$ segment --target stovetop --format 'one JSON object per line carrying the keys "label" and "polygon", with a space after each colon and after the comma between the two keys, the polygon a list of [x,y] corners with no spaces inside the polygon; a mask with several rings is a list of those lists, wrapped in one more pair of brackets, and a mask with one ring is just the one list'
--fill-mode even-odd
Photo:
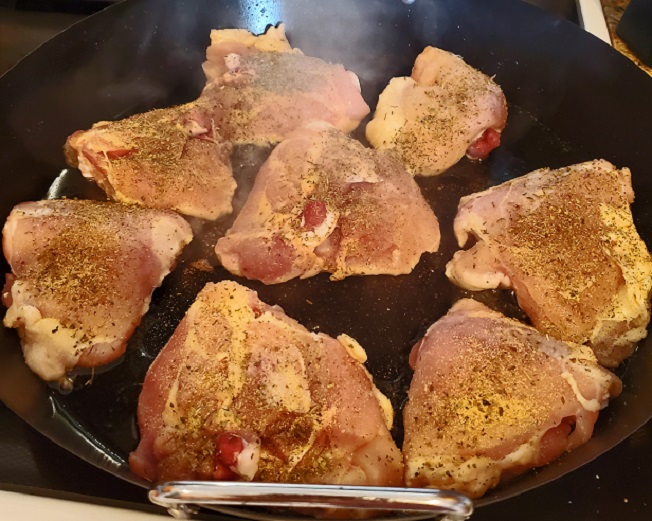
{"label": "stovetop", "polygon": [[[473,516],[474,521],[513,520],[546,521],[550,519],[582,521],[606,521],[619,520],[642,521],[652,519],[652,493],[649,485],[652,481],[652,421],[625,441],[593,462],[549,484],[510,500],[480,508]],[[159,511],[147,502],[145,491],[96,468],[56,445],[26,424],[0,402],[0,489],[16,491],[101,504],[108,504],[142,510]],[[0,75],[16,61],[41,43],[91,12],[110,4],[112,0],[0,0]],[[577,23],[578,15],[574,0],[525,0]]]}

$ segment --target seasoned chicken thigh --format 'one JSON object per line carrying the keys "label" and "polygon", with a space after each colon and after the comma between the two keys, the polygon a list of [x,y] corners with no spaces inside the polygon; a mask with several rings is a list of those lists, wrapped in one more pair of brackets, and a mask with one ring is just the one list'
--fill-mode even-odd
{"label": "seasoned chicken thigh", "polygon": [[229,156],[232,147],[223,141],[217,130],[216,123],[220,108],[201,99],[200,101],[167,109],[154,110],[118,121],[97,123],[89,130],[76,132],[69,137],[65,147],[68,164],[79,168],[84,176],[92,179],[114,200],[159,209],[171,209],[187,215],[214,220],[232,211],[232,199],[236,185],[232,174]]}
{"label": "seasoned chicken thigh", "polygon": [[400,453],[389,433],[393,415],[390,403],[376,388],[361,362],[365,360],[365,353],[356,341],[343,334],[336,340],[323,334],[311,333],[289,317],[278,307],[269,306],[259,300],[256,293],[232,281],[208,285],[202,290],[173,335],[151,366],[145,379],[139,401],[138,418],[141,436],[140,444],[130,457],[131,468],[136,474],[153,481],[184,479],[233,480],[391,486],[402,485],[402,466]]}
{"label": "seasoned chicken thigh", "polygon": [[483,192],[462,198],[454,225],[458,243],[463,247],[471,236],[478,241],[468,250],[457,252],[447,266],[447,275],[455,283],[469,290],[477,290],[501,287],[514,289],[520,305],[541,332],[568,341],[590,344],[601,364],[614,367],[633,352],[636,342],[645,337],[650,317],[649,299],[652,286],[652,258],[636,231],[629,206],[634,198],[629,170],[617,168],[606,161],[597,160],[556,170],[541,169]]}
{"label": "seasoned chicken thigh", "polygon": [[403,446],[406,485],[419,487],[431,486],[460,491],[477,498],[505,478],[548,463],[589,440],[600,410],[621,391],[621,382],[615,375],[600,367],[589,348],[552,339],[477,302],[468,299],[457,302],[445,317],[436,322],[413,348],[410,361],[415,370],[404,412],[405,441]]}
{"label": "seasoned chicken thigh", "polygon": [[380,96],[373,120],[367,125],[366,134],[369,141],[375,148],[395,150],[404,162],[406,169],[414,175],[435,175],[444,171],[459,161],[465,154],[472,159],[483,159],[500,144],[500,134],[505,126],[507,117],[507,104],[501,89],[492,79],[468,65],[458,56],[438,48],[428,47],[417,57],[411,76],[393,78]]}
{"label": "seasoned chicken thigh", "polygon": [[285,37],[283,25],[259,36],[240,30],[213,31],[211,35],[212,44],[207,51],[207,60],[204,65],[208,83],[201,96],[213,101],[221,107],[220,131],[224,138],[238,144],[250,143],[262,145],[280,142],[293,130],[313,120],[325,121],[344,132],[351,132],[370,111],[360,94],[360,82],[355,74],[338,64],[330,64],[318,58],[306,56],[298,49],[291,49]]}
{"label": "seasoned chicken thigh", "polygon": [[186,221],[174,213],[141,209],[124,205],[80,200],[50,200],[46,201],[20,203],[12,211],[3,229],[3,250],[13,273],[8,275],[3,294],[3,303],[9,308],[4,319],[4,326],[18,328],[27,365],[45,381],[63,381],[66,372],[77,366],[94,367],[108,363],[124,353],[127,341],[147,310],[152,293],[171,269],[178,254],[192,239],[191,229]]}
{"label": "seasoned chicken thigh", "polygon": [[331,280],[339,280],[351,275],[410,273],[423,253],[437,251],[440,236],[437,219],[412,178],[390,155],[366,148],[325,123],[313,123],[294,132],[274,150],[259,172],[246,204],[225,237],[218,240],[215,250],[222,264],[232,273],[269,284],[280,283],[296,277],[306,278],[321,272],[331,272]]}

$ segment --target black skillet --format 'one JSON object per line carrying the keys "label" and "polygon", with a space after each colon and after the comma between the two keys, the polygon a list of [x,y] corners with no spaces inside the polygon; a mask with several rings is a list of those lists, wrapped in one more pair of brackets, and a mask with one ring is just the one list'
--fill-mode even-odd
{"label": "black skillet", "polygon": [[[625,58],[575,26],[522,3],[509,0],[417,0],[413,3],[375,0],[288,1],[144,0],[122,3],[76,25],[39,49],[0,79],[0,216],[3,220],[16,202],[60,195],[100,198],[102,194],[65,165],[61,148],[66,136],[99,120],[119,118],[137,112],[190,100],[197,96],[203,84],[202,61],[211,28],[239,27],[261,33],[267,25],[284,21],[292,44],[310,55],[341,63],[360,76],[364,96],[372,108],[389,77],[408,74],[415,57],[427,45],[436,45],[464,56],[467,62],[494,77],[503,88],[511,107],[502,146],[482,164],[463,160],[444,175],[418,181],[439,218],[443,235],[440,253],[425,256],[411,276],[354,277],[332,284],[325,276],[268,287],[241,279],[270,304],[278,304],[305,325],[331,334],[348,333],[368,349],[370,369],[380,387],[400,409],[410,377],[406,356],[415,340],[460,297],[467,295],[449,284],[441,270],[455,248],[450,226],[459,197],[543,166],[555,167],[600,157],[631,168],[637,200],[633,208],[636,224],[647,245],[652,244],[652,181],[646,174],[652,159],[652,81]],[[177,269],[154,295],[151,309],[131,341],[128,353],[120,363],[104,373],[77,377],[76,389],[67,396],[45,386],[23,364],[16,332],[0,329],[0,398],[31,425],[72,452],[125,480],[146,485],[131,473],[124,461],[137,442],[134,418],[139,385],[148,366],[204,283],[230,277],[218,267],[211,274],[193,269],[191,261],[204,257],[215,263],[211,250],[216,236],[229,226],[229,218],[214,224],[192,223],[201,235],[186,252]],[[504,500],[557,478],[602,454],[641,427],[652,415],[652,340],[643,342],[637,353],[617,371],[625,383],[623,395],[602,413],[592,441],[544,469],[527,474],[487,495],[478,505]],[[233,156],[239,183],[237,201],[239,205],[266,151],[244,147]],[[509,293],[483,292],[472,296],[522,319]],[[652,448],[648,441],[639,450],[647,455]],[[394,431],[400,443],[400,424]]]}

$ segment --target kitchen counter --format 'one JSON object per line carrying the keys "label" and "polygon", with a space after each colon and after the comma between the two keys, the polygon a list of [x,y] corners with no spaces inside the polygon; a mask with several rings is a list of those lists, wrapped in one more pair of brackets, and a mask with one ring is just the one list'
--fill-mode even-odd
{"label": "kitchen counter", "polygon": [[629,48],[616,34],[616,28],[621,17],[630,0],[601,0],[602,4],[603,10],[611,38],[613,47],[626,56],[639,66],[643,70],[652,76],[652,68],[640,62],[637,57],[633,54]]}

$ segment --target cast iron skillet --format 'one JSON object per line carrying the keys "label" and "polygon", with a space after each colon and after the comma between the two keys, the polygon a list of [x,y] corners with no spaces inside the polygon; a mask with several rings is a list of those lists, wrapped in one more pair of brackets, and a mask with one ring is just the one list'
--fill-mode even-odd
{"label": "cast iron skillet", "polygon": [[[268,25],[284,21],[292,44],[308,54],[344,64],[359,75],[365,99],[373,109],[380,91],[392,76],[408,75],[417,54],[429,43],[460,54],[467,62],[497,79],[511,106],[502,146],[481,164],[464,160],[441,176],[417,181],[440,219],[442,243],[439,253],[425,256],[414,272],[407,276],[354,277],[332,284],[325,276],[268,287],[254,282],[235,279],[258,291],[264,302],[278,304],[307,327],[336,335],[344,331],[365,345],[376,383],[400,409],[411,376],[406,357],[412,344],[458,299],[468,295],[447,282],[442,269],[456,248],[452,234],[452,221],[459,197],[544,166],[557,167],[600,157],[632,169],[636,200],[633,210],[638,230],[648,245],[652,244],[652,181],[646,174],[652,159],[652,81],[626,58],[573,25],[520,2],[509,0],[417,0],[409,6],[397,1],[205,0],[140,0],[119,4],[72,27],[40,48],[0,79],[0,217],[3,221],[17,202],[61,195],[102,198],[102,193],[65,164],[61,148],[68,134],[97,122],[190,100],[199,94],[204,78],[200,67],[212,28],[240,27],[259,33]],[[140,383],[148,367],[205,282],[233,278],[219,267],[209,273],[194,269],[190,264],[201,257],[217,264],[211,250],[217,236],[229,227],[232,217],[213,224],[192,222],[199,235],[153,298],[151,309],[132,339],[124,360],[101,374],[78,376],[76,388],[69,396],[48,388],[23,365],[16,331],[0,329],[0,398],[33,426],[70,451],[127,481],[147,485],[129,471],[125,458],[138,442],[134,419]],[[551,465],[518,478],[477,501],[479,505],[503,500],[559,477],[600,455],[635,431],[652,416],[652,341],[643,341],[637,353],[617,370],[624,382],[623,395],[601,414],[593,440]],[[269,151],[243,146],[233,158],[239,185],[235,207],[240,207],[260,163]],[[484,292],[471,295],[513,316],[523,318],[508,292]],[[393,432],[401,442],[401,425]]]}

